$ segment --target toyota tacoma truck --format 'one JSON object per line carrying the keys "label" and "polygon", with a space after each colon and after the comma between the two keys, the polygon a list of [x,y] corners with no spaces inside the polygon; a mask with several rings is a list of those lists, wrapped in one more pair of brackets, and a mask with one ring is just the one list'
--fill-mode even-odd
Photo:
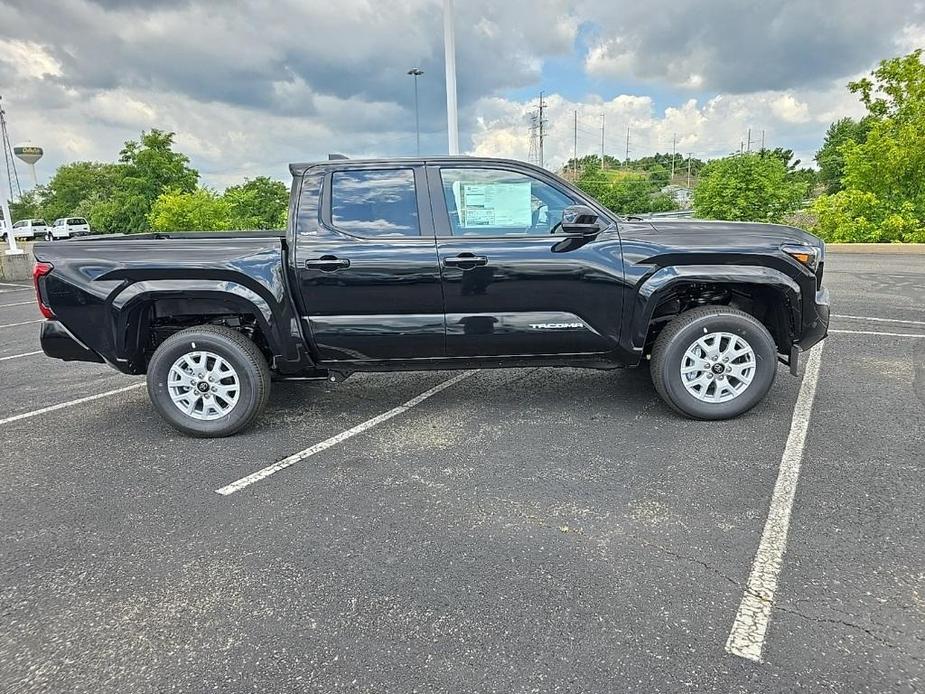
{"label": "toyota tacoma truck", "polygon": [[830,298],[822,285],[826,250],[821,240],[799,229],[772,224],[619,217],[559,177],[523,162],[465,157],[293,163],[288,229],[284,232],[160,233],[90,237],[35,245],[34,281],[42,314],[41,343],[45,354],[58,359],[105,363],[126,374],[146,374],[150,401],[167,422],[187,434],[205,437],[229,436],[252,423],[266,404],[273,379],[340,379],[356,372],[555,366],[607,369],[648,365],[657,392],[675,411],[698,420],[737,417],[764,399],[782,361],[796,375],[800,353],[827,336]]}

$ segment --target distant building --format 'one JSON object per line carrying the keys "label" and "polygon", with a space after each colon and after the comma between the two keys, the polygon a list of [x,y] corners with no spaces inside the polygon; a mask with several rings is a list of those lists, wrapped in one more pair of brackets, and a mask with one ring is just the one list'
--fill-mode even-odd
{"label": "distant building", "polygon": [[692,190],[684,186],[671,184],[662,188],[660,192],[670,195],[674,202],[682,209],[689,209],[692,205]]}

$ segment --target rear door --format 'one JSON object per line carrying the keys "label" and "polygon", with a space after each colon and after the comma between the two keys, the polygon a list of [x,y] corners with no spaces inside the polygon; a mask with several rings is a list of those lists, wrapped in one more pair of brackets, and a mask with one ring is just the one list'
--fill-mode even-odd
{"label": "rear door", "polygon": [[432,215],[427,201],[425,172],[422,165],[405,163],[389,165],[344,165],[334,170],[324,167],[306,172],[302,184],[296,222],[294,262],[303,314],[322,362],[372,362],[443,357],[445,332],[441,280],[436,252]]}
{"label": "rear door", "polygon": [[602,233],[590,238],[575,239],[563,236],[559,224],[566,206],[586,202],[554,178],[532,168],[504,162],[455,162],[428,166],[429,184],[433,203],[446,310],[447,355],[451,357],[480,356],[540,357],[554,355],[595,356],[610,352],[618,345],[624,283],[620,242],[615,222],[601,217]]}

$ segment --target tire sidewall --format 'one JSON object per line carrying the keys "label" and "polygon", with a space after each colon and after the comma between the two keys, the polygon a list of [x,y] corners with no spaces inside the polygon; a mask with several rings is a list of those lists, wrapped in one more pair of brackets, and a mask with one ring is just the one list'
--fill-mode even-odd
{"label": "tire sidewall", "polygon": [[[778,362],[776,345],[766,329],[756,321],[732,314],[701,317],[678,332],[668,344],[663,362],[660,366],[663,371],[662,377],[666,393],[677,408],[690,416],[702,419],[724,419],[734,417],[752,408],[764,398],[774,381]],[[680,369],[683,358],[688,349],[704,334],[723,332],[734,334],[745,340],[755,353],[756,363],[755,376],[744,392],[731,400],[721,403],[710,403],[699,400],[690,393],[683,384]]]}
{"label": "tire sidewall", "polygon": [[[147,383],[150,399],[159,413],[175,427],[191,435],[208,437],[230,435],[249,423],[255,409],[260,408],[258,377],[251,359],[238,345],[220,335],[201,333],[194,335],[173,337],[164,342],[152,358],[147,372]],[[231,412],[215,420],[201,420],[193,418],[180,411],[171,399],[167,385],[170,368],[182,355],[196,351],[206,351],[215,353],[227,361],[237,373],[240,389],[238,400]]]}

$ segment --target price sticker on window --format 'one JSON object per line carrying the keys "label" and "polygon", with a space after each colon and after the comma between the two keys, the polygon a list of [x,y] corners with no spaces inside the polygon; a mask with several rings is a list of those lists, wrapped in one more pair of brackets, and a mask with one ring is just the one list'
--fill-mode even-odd
{"label": "price sticker on window", "polygon": [[531,187],[530,181],[508,183],[487,183],[458,181],[453,184],[453,191],[457,202],[461,225],[463,229],[482,228],[529,228],[532,223]]}

